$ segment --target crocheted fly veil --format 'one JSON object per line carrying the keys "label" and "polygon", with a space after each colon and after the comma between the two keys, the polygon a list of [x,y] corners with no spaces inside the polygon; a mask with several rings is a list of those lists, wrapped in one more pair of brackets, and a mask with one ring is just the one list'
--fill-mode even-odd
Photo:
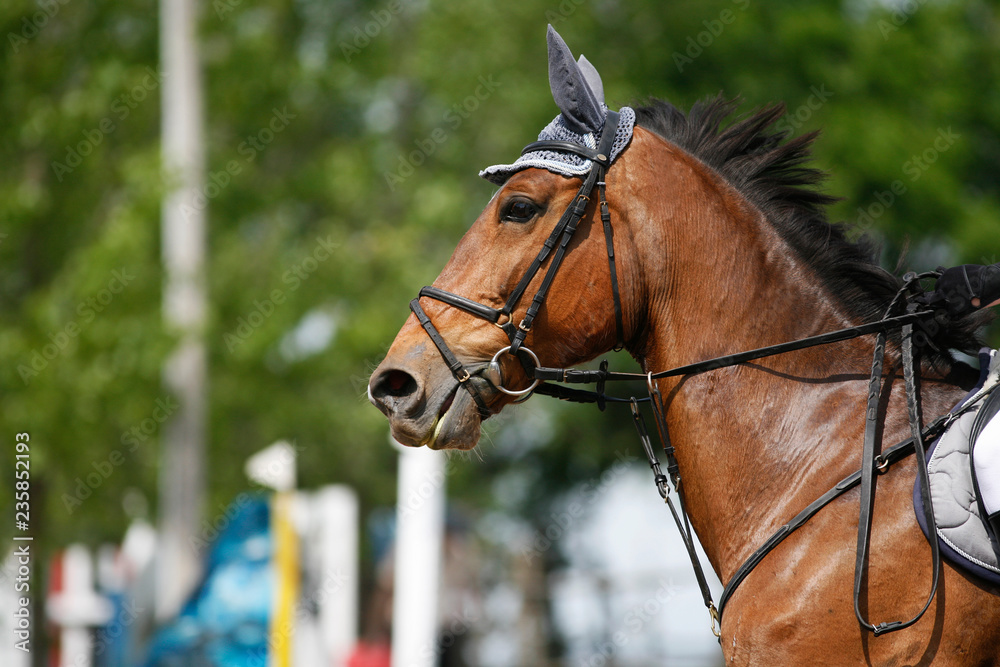
{"label": "crocheted fly veil", "polygon": [[[609,109],[604,102],[603,84],[595,67],[583,56],[576,61],[565,42],[549,24],[547,34],[550,87],[555,101],[561,112],[539,133],[538,140],[554,140],[574,142],[595,149]],[[532,167],[542,168],[568,177],[584,176],[591,168],[591,161],[571,153],[544,151],[535,151],[523,155],[512,164],[490,166],[480,172],[480,176],[500,186],[511,176],[521,170]],[[627,146],[632,136],[635,117],[633,109],[623,106],[620,111],[620,119],[610,157],[612,163]]]}

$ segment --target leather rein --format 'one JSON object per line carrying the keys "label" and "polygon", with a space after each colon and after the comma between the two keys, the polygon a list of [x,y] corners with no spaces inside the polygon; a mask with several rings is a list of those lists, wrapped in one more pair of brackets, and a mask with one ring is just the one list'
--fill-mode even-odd
{"label": "leather rein", "polygon": [[[526,400],[533,392],[575,402],[594,403],[603,411],[607,402],[628,403],[658,491],[669,508],[690,559],[705,604],[711,616],[713,634],[720,637],[722,612],[735,590],[767,554],[827,504],[855,486],[862,486],[855,569],[854,608],[860,625],[877,636],[913,625],[925,613],[936,593],[940,569],[940,556],[936,538],[931,540],[933,580],[926,604],[917,615],[907,621],[891,621],[874,624],[865,619],[859,602],[867,571],[876,476],[885,473],[891,465],[913,453],[925,461],[925,441],[935,438],[962,413],[958,411],[941,416],[925,428],[922,424],[919,388],[919,346],[914,347],[914,326],[936,315],[932,310],[921,310],[908,298],[919,293],[919,280],[939,274],[909,274],[881,320],[794,341],[707,360],[655,373],[642,374],[609,371],[605,359],[597,370],[566,369],[542,367],[537,356],[524,344],[596,187],[609,264],[616,328],[616,351],[624,347],[624,327],[615,260],[612,229],[604,183],[620,115],[610,110],[596,150],[575,142],[541,141],[526,145],[521,154],[542,150],[573,153],[591,161],[591,167],[573,200],[502,307],[497,309],[433,286],[425,286],[409,305],[460,385],[469,392],[482,419],[491,415],[479,388],[485,383],[502,392]],[[681,476],[665,420],[662,398],[655,379],[696,374],[802,349],[877,333],[869,390],[861,470],[846,477],[775,532],[741,566],[726,585],[716,607],[695,547],[695,540],[685,507]],[[510,344],[497,351],[488,365],[467,366],[453,353],[419,303],[422,297],[432,298],[492,323],[506,333]],[[904,378],[912,437],[880,453],[879,408],[887,331],[901,330]],[[506,352],[517,358],[532,384],[520,390],[505,389],[498,359]],[[604,394],[605,382],[645,380],[649,396],[625,399]],[[551,263],[521,322],[515,326],[511,317],[542,265],[551,255]],[[665,456],[668,476],[663,474],[639,404],[649,403]],[[917,465],[923,500],[922,511],[931,527],[934,523],[926,465]],[[590,392],[541,382],[597,383],[597,392]],[[671,484],[679,500],[679,509],[670,501]]]}

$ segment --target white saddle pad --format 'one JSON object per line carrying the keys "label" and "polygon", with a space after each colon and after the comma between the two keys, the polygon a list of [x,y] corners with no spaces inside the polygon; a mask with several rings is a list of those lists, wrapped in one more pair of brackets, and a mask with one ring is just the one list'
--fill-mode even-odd
{"label": "white saddle pad", "polygon": [[[938,440],[928,460],[928,468],[937,534],[941,541],[963,558],[993,573],[1000,575],[1000,566],[982,521],[972,479],[970,456],[970,435],[977,415],[986,399],[981,393],[968,399],[975,402]],[[987,480],[982,473],[985,454],[1000,452],[1000,418],[994,418],[981,433],[976,449],[978,480],[986,495],[990,494],[993,502],[1000,501],[1000,479],[994,478]],[[996,386],[1000,372],[1000,357],[995,350],[984,391]]]}

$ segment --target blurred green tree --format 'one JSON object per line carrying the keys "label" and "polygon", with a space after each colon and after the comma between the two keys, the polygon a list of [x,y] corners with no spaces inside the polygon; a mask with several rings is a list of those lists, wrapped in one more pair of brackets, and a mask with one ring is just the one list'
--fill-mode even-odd
{"label": "blurred green tree", "polygon": [[[429,284],[492,192],[475,170],[513,157],[555,114],[546,76],[544,24],[553,23],[576,53],[584,52],[602,73],[612,107],[657,95],[684,107],[719,91],[745,99],[745,109],[784,100],[790,111],[784,125],[793,135],[821,128],[815,163],[832,174],[825,189],[842,199],[830,213],[882,238],[889,266],[911,238],[907,265],[918,269],[958,261],[996,262],[1000,246],[1000,48],[997,5],[989,2],[899,3],[856,0],[657,2],[444,2],[433,0],[213,0],[202,5],[202,59],[205,67],[209,168],[204,192],[210,227],[210,512],[247,485],[241,466],[247,455],[282,437],[299,445],[303,486],[345,482],[358,488],[366,508],[394,500],[394,454],[387,444],[386,423],[365,399],[366,379],[408,314],[406,303],[420,285]],[[126,523],[121,498],[132,487],[154,501],[160,425],[171,402],[160,382],[160,365],[173,343],[161,329],[159,249],[159,81],[155,1],[80,2],[11,0],[0,7],[4,46],[0,64],[0,357],[1,433],[31,432],[34,524],[53,548],[74,541],[118,540]],[[546,423],[547,442],[530,443],[516,428],[517,415],[489,428],[495,440],[449,478],[454,497],[478,508],[495,504],[540,520],[554,497],[580,480],[591,479],[631,445],[631,424],[623,417],[564,404],[522,411]],[[523,474],[528,486],[509,483],[511,469]]]}

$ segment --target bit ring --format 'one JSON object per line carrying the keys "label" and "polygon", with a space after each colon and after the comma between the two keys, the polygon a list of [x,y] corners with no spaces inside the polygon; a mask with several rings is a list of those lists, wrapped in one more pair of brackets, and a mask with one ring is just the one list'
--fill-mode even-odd
{"label": "bit ring", "polygon": [[[528,388],[521,390],[510,390],[500,385],[495,385],[498,390],[511,396],[523,396],[532,392],[541,381],[536,378]],[[498,358],[504,353],[510,350],[511,346],[507,345],[496,352],[490,363],[491,367],[498,366]],[[522,346],[521,349],[529,355],[537,366],[541,365],[537,355],[527,347]]]}

